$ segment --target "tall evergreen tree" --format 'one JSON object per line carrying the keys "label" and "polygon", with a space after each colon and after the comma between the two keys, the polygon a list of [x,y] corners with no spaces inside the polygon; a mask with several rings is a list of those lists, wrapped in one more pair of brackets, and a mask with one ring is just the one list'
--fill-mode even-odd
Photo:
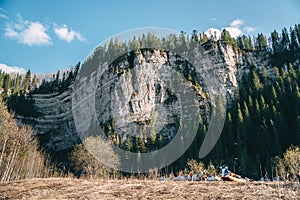
{"label": "tall evergreen tree", "polygon": [[21,77],[18,73],[17,76],[15,79],[15,85],[13,93],[16,94],[20,91],[21,87],[21,85],[22,75]]}
{"label": "tall evergreen tree", "polygon": [[297,57],[297,52],[299,48],[299,46],[297,40],[296,31],[291,29],[290,31],[291,41],[289,48],[291,52],[289,53],[291,54],[289,59],[292,61],[296,59]]}
{"label": "tall evergreen tree", "polygon": [[11,78],[9,74],[5,74],[3,80],[3,93],[4,95],[2,96],[7,97],[7,96],[10,91],[12,82]]}
{"label": "tall evergreen tree", "polygon": [[267,45],[267,40],[265,36],[261,33],[259,35],[258,33],[256,44],[256,49],[261,50],[266,50],[268,43]]}
{"label": "tall evergreen tree", "polygon": [[22,85],[22,89],[25,93],[27,90],[30,90],[31,78],[31,73],[30,69],[29,69],[26,74]]}
{"label": "tall evergreen tree", "polygon": [[278,32],[275,30],[271,33],[271,35],[272,47],[273,51],[275,54],[280,53],[282,48],[280,46],[280,40]]}
{"label": "tall evergreen tree", "polygon": [[199,42],[199,38],[197,30],[193,30],[191,39],[194,41],[198,43]]}
{"label": "tall evergreen tree", "polygon": [[289,36],[288,32],[286,28],[285,27],[282,31],[282,35],[280,43],[283,50],[284,51],[285,51],[289,50],[290,42]]}

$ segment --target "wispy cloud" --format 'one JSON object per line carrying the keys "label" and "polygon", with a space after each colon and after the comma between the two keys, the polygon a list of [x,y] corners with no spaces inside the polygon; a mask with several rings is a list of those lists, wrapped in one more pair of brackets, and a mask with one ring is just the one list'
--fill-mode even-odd
{"label": "wispy cloud", "polygon": [[229,26],[221,28],[221,29],[214,28],[210,28],[206,31],[205,32],[206,35],[210,37],[212,37],[216,36],[218,40],[219,39],[221,35],[221,31],[224,29],[225,29],[229,32],[232,37],[236,38],[241,35],[244,34],[243,31],[243,30],[247,32],[248,33],[255,31],[255,28],[253,27],[247,26],[243,28],[242,26],[244,25],[244,21],[240,19],[236,19],[232,21]]}
{"label": "wispy cloud", "polygon": [[249,33],[255,31],[255,28],[253,27],[247,26],[242,29]]}
{"label": "wispy cloud", "polygon": [[8,19],[7,13],[4,9],[0,7],[0,18]]}
{"label": "wispy cloud", "polygon": [[5,28],[5,36],[8,38],[17,40],[18,42],[29,46],[36,46],[51,45],[52,43],[51,37],[47,34],[47,28],[41,22],[35,21],[29,21],[25,20],[25,22],[19,15],[19,19],[17,23],[8,23]]}
{"label": "wispy cloud", "polygon": [[212,21],[216,21],[218,19],[214,18],[209,19]]}
{"label": "wispy cloud", "polygon": [[57,36],[60,40],[63,40],[69,43],[75,39],[76,39],[82,42],[82,41],[86,41],[86,40],[80,33],[73,30],[69,28],[68,27],[68,26],[64,24],[65,25],[60,26],[56,25],[54,25],[54,31]]}
{"label": "wispy cloud", "polygon": [[2,12],[6,13],[8,12],[4,9],[0,7],[0,12]]}
{"label": "wispy cloud", "polygon": [[26,70],[23,68],[15,66],[9,66],[5,64],[1,63],[0,64],[0,70],[1,70],[7,73],[17,73],[24,74]]}
{"label": "wispy cloud", "polygon": [[8,16],[2,13],[0,13],[0,18],[8,19]]}

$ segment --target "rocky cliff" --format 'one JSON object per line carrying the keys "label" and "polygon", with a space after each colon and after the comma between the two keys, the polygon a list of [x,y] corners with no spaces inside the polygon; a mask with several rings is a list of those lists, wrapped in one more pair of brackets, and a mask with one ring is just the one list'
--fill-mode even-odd
{"label": "rocky cliff", "polygon": [[[155,131],[160,130],[166,138],[172,138],[177,131],[176,116],[181,114],[180,103],[174,94],[177,88],[172,88],[167,80],[178,73],[169,74],[172,69],[184,75],[180,77],[187,80],[183,83],[193,87],[198,97],[198,102],[201,116],[209,113],[209,107],[210,103],[205,92],[204,76],[214,74],[214,81],[217,81],[216,87],[220,87],[226,94],[229,102],[240,82],[243,74],[248,72],[253,65],[260,69],[264,66],[269,70],[270,62],[270,56],[267,52],[238,50],[222,42],[203,44],[204,51],[194,55],[202,58],[196,62],[185,63],[185,58],[172,53],[158,50],[144,50],[139,53],[135,53],[133,60],[128,60],[128,56],[122,56],[111,64],[100,64],[101,78],[96,80],[96,73],[86,78],[82,78],[75,88],[81,91],[80,94],[74,94],[74,84],[62,93],[44,94],[33,94],[34,108],[38,114],[37,117],[29,117],[17,116],[19,122],[31,125],[47,150],[60,151],[70,148],[80,140],[76,131],[85,132],[91,125],[83,123],[91,118],[96,118],[102,128],[107,129],[106,133],[116,132],[121,135],[125,132],[130,135],[140,129],[140,124],[145,128],[142,130],[150,133],[153,126],[153,117],[155,116],[156,122]],[[82,102],[92,102],[96,107],[96,113],[83,106]],[[82,123],[75,126],[74,119],[74,114],[80,117]],[[199,82],[200,88],[195,82]],[[197,73],[192,73],[196,69]],[[76,104],[73,103],[76,98]],[[85,112],[80,113],[83,109]]]}
{"label": "rocky cliff", "polygon": [[69,148],[79,141],[76,131],[72,114],[71,106],[72,92],[72,87],[69,87],[66,91],[62,93],[44,94],[31,94],[34,104],[34,108],[37,117],[26,117],[18,115],[17,120],[19,123],[28,124],[32,126],[36,134],[39,138],[43,147],[48,151],[61,151]]}

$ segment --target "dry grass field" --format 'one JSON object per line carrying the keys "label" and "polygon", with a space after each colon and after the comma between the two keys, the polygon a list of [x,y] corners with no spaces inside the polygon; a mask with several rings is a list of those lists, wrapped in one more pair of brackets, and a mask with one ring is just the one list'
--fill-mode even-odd
{"label": "dry grass field", "polygon": [[218,181],[213,182],[167,181],[123,179],[125,180],[83,179],[59,178],[50,178],[48,179],[30,179],[0,183],[0,199],[132,199],[207,199],[300,199],[300,188],[299,183],[269,182],[257,182],[239,183]]}

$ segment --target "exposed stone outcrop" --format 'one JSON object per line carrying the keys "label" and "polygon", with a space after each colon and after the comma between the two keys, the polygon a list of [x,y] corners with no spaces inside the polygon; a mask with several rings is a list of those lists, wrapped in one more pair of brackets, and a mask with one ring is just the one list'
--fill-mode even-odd
{"label": "exposed stone outcrop", "polygon": [[[97,118],[100,124],[104,127],[114,118],[115,124],[115,132],[128,131],[128,124],[131,124],[131,130],[137,130],[139,124],[143,124],[149,132],[151,128],[151,119],[156,115],[156,129],[165,132],[166,137],[172,137],[176,130],[174,113],[180,114],[180,103],[172,93],[176,92],[176,87],[171,91],[167,89],[168,70],[171,65],[176,66],[176,55],[169,51],[169,55],[158,50],[152,51],[144,51],[140,54],[136,54],[135,58],[131,64],[125,57],[112,65],[105,63],[100,65],[102,69],[88,77],[82,79],[76,88],[82,92],[73,95],[73,86],[70,86],[64,93],[42,94],[36,94],[32,95],[34,102],[34,107],[39,117],[30,117],[16,116],[20,122],[32,125],[35,131],[42,139],[46,148],[56,151],[63,150],[72,147],[73,144],[79,141],[76,129],[85,132],[91,125],[77,125],[75,128],[74,117],[72,111],[72,94],[76,101],[77,110],[85,110],[85,112],[75,113],[88,122],[92,118]],[[219,87],[226,92],[229,100],[233,97],[234,91],[241,80],[242,75],[248,72],[251,65],[255,65],[259,69],[264,66],[269,67],[270,63],[269,53],[265,52],[247,52],[238,50],[222,42],[204,45],[205,51],[198,54],[200,64],[191,62],[191,66],[195,66],[200,82],[204,80],[200,77],[205,77],[209,73],[214,74],[214,80],[210,81],[217,81],[216,87]],[[203,87],[204,92],[200,90],[195,92],[199,95],[199,106],[204,104],[200,114],[207,114],[209,101],[205,96],[205,87]],[[96,106],[96,113],[84,107],[80,107],[82,102],[88,102]],[[96,73],[104,73],[99,82]],[[189,80],[184,83],[189,85],[194,87]],[[165,74],[166,78],[162,78]]]}
{"label": "exposed stone outcrop", "polygon": [[[144,49],[136,53],[132,52],[134,58],[131,62],[127,57],[128,55],[123,55],[123,62],[111,64],[101,77],[97,86],[95,100],[96,114],[101,127],[106,128],[106,134],[113,132],[118,134],[121,137],[125,135],[134,135],[142,133],[145,138],[153,133],[159,133],[166,139],[171,139],[176,133],[178,129],[178,122],[175,120],[179,120],[182,113],[183,106],[180,100],[180,93],[182,98],[194,98],[188,95],[188,89],[192,90],[192,83],[184,78],[181,74],[188,67],[192,67],[190,64],[185,62],[183,58],[168,53],[157,49]],[[198,103],[208,104],[207,98],[199,92],[201,99]],[[200,112],[204,115],[209,113],[206,105]],[[110,120],[114,120],[113,128],[111,124]],[[110,126],[114,130],[107,130]],[[182,96],[183,92],[186,96]]]}
{"label": "exposed stone outcrop", "polygon": [[200,71],[205,74],[208,70],[212,70],[214,75],[217,80],[213,80],[219,83],[221,88],[226,90],[227,95],[229,103],[232,100],[235,90],[241,82],[244,74],[249,72],[251,66],[255,66],[259,70],[265,67],[270,70],[271,63],[270,53],[265,51],[243,51],[232,47],[232,46],[220,41],[218,43],[214,44],[209,43],[204,46],[207,55],[206,59],[209,59],[210,62],[206,62],[211,65],[204,68],[200,68]]}
{"label": "exposed stone outcrop", "polygon": [[17,116],[17,122],[22,123],[28,124],[32,126],[35,134],[37,134],[40,139],[41,143],[46,150],[55,151],[59,151],[67,149],[73,146],[74,143],[78,142],[79,138],[78,138],[73,119],[71,107],[72,91],[71,87],[64,92],[60,94],[59,93],[47,94],[32,94],[32,98],[34,101],[34,108],[38,116],[39,117],[29,117]]}

